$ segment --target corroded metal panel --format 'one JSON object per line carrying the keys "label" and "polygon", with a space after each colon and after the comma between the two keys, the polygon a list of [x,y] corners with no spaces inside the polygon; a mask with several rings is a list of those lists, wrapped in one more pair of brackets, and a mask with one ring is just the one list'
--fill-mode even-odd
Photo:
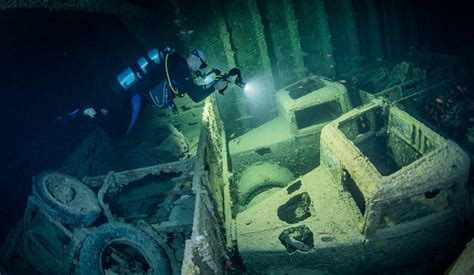
{"label": "corroded metal panel", "polygon": [[309,70],[312,73],[329,77],[334,76],[335,72],[334,50],[331,38],[331,33],[329,27],[329,20],[325,4],[323,0],[318,0],[314,1],[294,1],[295,13],[298,20],[298,27],[300,34],[302,50],[308,55],[304,57],[306,66]]}
{"label": "corroded metal panel", "polygon": [[303,52],[301,48],[300,39],[297,27],[297,22],[292,2],[288,0],[282,0],[274,1],[268,0],[263,2],[264,12],[267,22],[266,28],[269,37],[267,39],[270,52],[274,55],[273,64],[273,71],[277,87],[282,87],[306,76],[306,70],[303,60]]}

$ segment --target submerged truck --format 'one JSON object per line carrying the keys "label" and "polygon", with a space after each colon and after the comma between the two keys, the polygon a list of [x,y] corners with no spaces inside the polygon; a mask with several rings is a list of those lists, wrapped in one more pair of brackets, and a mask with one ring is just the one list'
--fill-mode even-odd
{"label": "submerged truck", "polygon": [[387,270],[415,260],[420,255],[446,244],[454,238],[453,233],[466,208],[466,183],[469,161],[464,152],[454,143],[445,139],[397,107],[380,100],[350,111],[323,127],[320,141],[321,165],[290,181],[288,186],[249,206],[235,216],[231,210],[236,201],[231,196],[237,192],[232,187],[231,160],[228,153],[226,136],[214,101],[208,100],[205,105],[201,135],[196,157],[188,160],[80,179],[56,172],[45,172],[35,178],[34,187],[23,218],[0,249],[0,271],[19,273],[29,272],[86,274],[110,272],[160,274],[220,274],[243,269],[242,262],[249,274],[279,274],[350,273]]}
{"label": "submerged truck", "polygon": [[[91,270],[98,272],[132,272],[158,274],[223,274],[240,261],[231,261],[239,256],[250,274],[350,273],[387,270],[417,260],[417,256],[449,243],[469,203],[466,188],[469,160],[464,152],[453,142],[444,138],[394,104],[384,100],[371,100],[382,97],[392,101],[425,93],[434,86],[446,85],[450,79],[428,85],[423,74],[416,75],[386,89],[369,91],[363,88],[350,91],[346,85],[321,77],[311,76],[277,91],[278,117],[229,142],[213,98],[207,101],[204,110],[202,130],[196,157],[188,160],[119,172],[80,180],[59,172],[46,172],[36,177],[25,215],[0,249],[0,272],[87,273]],[[353,107],[367,102],[371,103],[357,108]]]}
{"label": "submerged truck", "polygon": [[[422,101],[436,89],[442,89],[452,84],[455,78],[453,64],[458,64],[459,60],[431,54],[424,54],[413,58],[420,67],[411,62],[404,62],[367,68],[360,72],[341,76],[345,85],[319,76],[310,76],[285,87],[276,92],[277,117],[254,129],[234,139],[229,141],[229,151],[236,188],[239,192],[234,197],[237,202],[233,210],[237,212],[254,204],[285,186],[293,179],[311,170],[319,165],[320,146],[319,141],[322,128],[341,115],[376,98],[382,97],[392,102],[402,100],[407,101]],[[441,65],[437,67],[430,67],[428,62],[432,62],[438,59]],[[365,128],[367,123],[362,119],[359,123]]]}
{"label": "submerged truck", "polygon": [[243,207],[261,199],[276,190],[284,186],[298,175],[305,173],[318,165],[319,159],[319,141],[321,130],[326,124],[352,108],[346,89],[342,84],[320,77],[311,76],[306,78],[280,90],[276,94],[276,99],[279,115],[275,118],[260,126],[229,142],[229,150],[233,174],[238,181],[237,186],[239,204]]}
{"label": "submerged truck", "polygon": [[258,203],[240,212],[236,219],[237,241],[240,254],[247,269],[253,274],[298,274],[306,272],[350,273],[386,270],[419,259],[419,256],[433,248],[448,244],[453,239],[456,226],[461,220],[466,209],[467,195],[466,183],[470,164],[468,156],[454,142],[445,139],[400,109],[382,100],[376,100],[369,104],[346,113],[323,128],[321,136],[321,165],[291,182],[286,188],[280,190]]}

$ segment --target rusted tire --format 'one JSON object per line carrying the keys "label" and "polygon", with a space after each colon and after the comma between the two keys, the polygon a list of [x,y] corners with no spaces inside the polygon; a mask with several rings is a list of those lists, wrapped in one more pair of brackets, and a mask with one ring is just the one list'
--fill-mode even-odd
{"label": "rusted tire", "polygon": [[104,274],[104,270],[102,264],[103,254],[107,247],[116,244],[130,246],[138,251],[148,263],[149,269],[145,274],[170,274],[170,269],[168,261],[160,246],[150,235],[139,229],[128,224],[122,223],[108,223],[100,226],[91,232],[85,241],[80,252],[79,262],[77,266],[77,273],[80,275],[87,275]]}
{"label": "rusted tire", "polygon": [[286,186],[295,179],[294,174],[288,169],[272,163],[259,163],[251,166],[244,170],[238,182],[239,198],[239,204],[242,206],[246,206],[255,198],[266,192],[276,191]]}
{"label": "rusted tire", "polygon": [[87,226],[92,224],[97,218],[101,211],[97,197],[93,191],[83,183],[77,179],[69,175],[55,171],[45,171],[33,179],[33,195],[38,199],[40,208],[47,214],[53,218],[65,224],[76,226]]}

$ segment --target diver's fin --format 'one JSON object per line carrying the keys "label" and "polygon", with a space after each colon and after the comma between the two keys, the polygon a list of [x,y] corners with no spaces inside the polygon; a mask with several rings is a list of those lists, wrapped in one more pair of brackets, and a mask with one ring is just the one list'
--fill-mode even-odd
{"label": "diver's fin", "polygon": [[139,111],[140,111],[141,99],[140,95],[137,94],[133,96],[131,100],[132,108],[132,113],[128,128],[126,134],[127,135],[129,134],[135,123],[138,117]]}
{"label": "diver's fin", "polygon": [[77,108],[77,109],[66,115],[71,116],[75,116],[80,110],[80,108]]}
{"label": "diver's fin", "polygon": [[76,117],[76,116],[81,109],[79,108],[78,108],[73,111],[64,115],[56,117],[54,121],[54,123],[59,123],[66,124],[71,120]]}

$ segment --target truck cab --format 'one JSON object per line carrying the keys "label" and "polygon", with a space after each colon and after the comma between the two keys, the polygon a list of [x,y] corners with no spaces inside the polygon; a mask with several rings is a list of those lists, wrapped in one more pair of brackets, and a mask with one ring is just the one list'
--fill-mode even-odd
{"label": "truck cab", "polygon": [[420,252],[446,244],[463,214],[467,200],[466,184],[470,162],[465,152],[453,142],[445,139],[397,107],[382,100],[375,100],[368,104],[344,114],[323,128],[321,136],[321,165],[296,179],[287,186],[255,205],[239,213],[236,218],[237,238],[240,254],[247,268],[255,273],[313,272],[317,271],[334,273],[375,272],[416,260]]}
{"label": "truck cab", "polygon": [[[352,108],[346,89],[342,84],[328,80],[322,77],[310,76],[277,91],[276,98],[278,113],[277,117],[229,142],[229,151],[234,177],[242,184],[236,184],[239,191],[239,204],[247,205],[257,196],[264,192],[273,192],[284,186],[296,176],[307,172],[319,165],[319,140],[322,128],[329,122],[335,119]],[[238,180],[242,178],[251,180]],[[257,164],[259,169],[254,169]]]}

